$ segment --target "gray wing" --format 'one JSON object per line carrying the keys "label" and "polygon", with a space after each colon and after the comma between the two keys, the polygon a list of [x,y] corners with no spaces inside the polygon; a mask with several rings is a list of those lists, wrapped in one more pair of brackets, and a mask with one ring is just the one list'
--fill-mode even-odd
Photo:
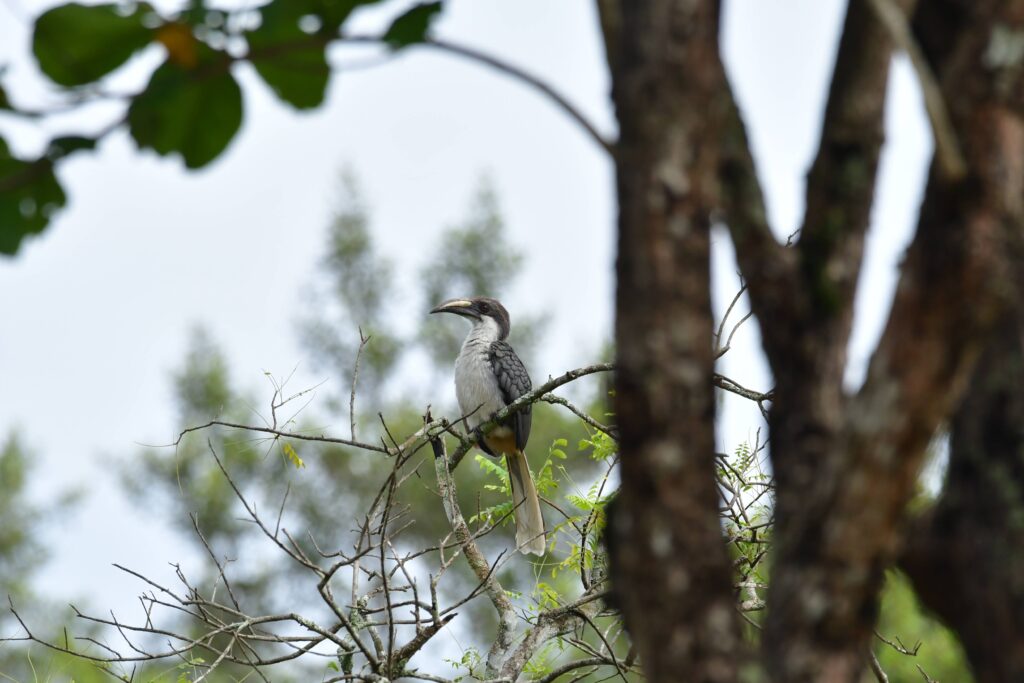
{"label": "gray wing", "polygon": [[[488,357],[504,401],[507,405],[531,390],[532,384],[525,366],[509,344],[504,341],[497,341],[492,343],[489,349]],[[532,406],[528,405],[508,418],[504,423],[513,428],[517,448],[523,451],[528,440],[532,423]]]}

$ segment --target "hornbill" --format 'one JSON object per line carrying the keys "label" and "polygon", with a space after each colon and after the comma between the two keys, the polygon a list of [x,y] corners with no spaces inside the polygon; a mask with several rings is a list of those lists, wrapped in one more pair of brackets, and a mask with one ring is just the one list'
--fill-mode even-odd
{"label": "hornbill", "polygon": [[[467,431],[471,431],[482,423],[489,421],[494,414],[531,389],[532,384],[524,365],[506,340],[510,330],[509,314],[503,305],[492,297],[447,300],[432,309],[431,313],[453,313],[470,320],[472,327],[462,346],[455,365],[455,379],[456,395]],[[527,405],[508,417],[477,442],[481,450],[494,457],[504,454],[509,470],[516,526],[516,545],[521,552],[544,555],[546,543],[544,524],[538,496],[524,451],[530,432],[532,419],[531,406]]]}

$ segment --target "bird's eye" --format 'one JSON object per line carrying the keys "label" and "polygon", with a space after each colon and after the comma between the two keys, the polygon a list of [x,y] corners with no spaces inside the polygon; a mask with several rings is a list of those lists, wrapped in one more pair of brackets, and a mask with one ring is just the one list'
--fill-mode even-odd
{"label": "bird's eye", "polygon": [[489,304],[485,302],[481,302],[479,306],[479,308],[480,312],[485,313],[489,312],[490,308]]}

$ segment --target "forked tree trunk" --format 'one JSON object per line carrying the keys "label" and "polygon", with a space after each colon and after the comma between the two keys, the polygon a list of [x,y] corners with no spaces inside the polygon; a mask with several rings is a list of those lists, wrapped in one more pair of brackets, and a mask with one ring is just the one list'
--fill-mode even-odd
{"label": "forked tree trunk", "polygon": [[[649,678],[654,681],[737,681],[742,654],[730,588],[731,571],[718,525],[713,474],[713,418],[708,233],[712,212],[720,209],[730,229],[777,384],[770,421],[771,455],[777,482],[776,549],[763,644],[763,666],[776,683],[855,683],[863,672],[883,570],[893,562],[904,537],[907,510],[928,442],[957,404],[992,330],[1008,308],[1024,222],[1024,0],[922,0],[912,18],[918,41],[939,85],[935,96],[948,114],[951,136],[966,162],[966,174],[953,174],[948,163],[934,165],[912,245],[903,266],[891,315],[861,390],[852,396],[841,390],[854,298],[878,165],[892,31],[877,20],[872,5],[911,11],[913,0],[851,0],[825,115],[821,146],[808,181],[806,218],[796,245],[783,248],[772,236],[744,130],[718,58],[719,7],[712,0],[599,0],[621,137],[615,151],[620,209],[616,338],[618,362],[616,408],[622,435],[622,488],[610,535],[614,585]],[[979,673],[995,654],[963,633]],[[999,544],[1020,540],[1015,527],[1004,526],[985,539]],[[1009,582],[1018,565],[1005,563],[988,574]],[[1008,497],[995,512],[974,510],[978,518],[1015,510]],[[1020,671],[1011,663],[992,668],[1011,681]],[[1020,642],[1020,619],[999,621]],[[1019,617],[1019,602],[1004,609]]]}

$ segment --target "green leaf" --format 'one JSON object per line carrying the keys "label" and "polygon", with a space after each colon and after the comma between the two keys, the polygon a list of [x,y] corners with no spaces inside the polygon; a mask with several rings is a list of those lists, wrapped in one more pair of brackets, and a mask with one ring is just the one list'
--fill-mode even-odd
{"label": "green leaf", "polygon": [[324,28],[324,17],[315,11],[314,3],[301,0],[274,0],[261,8],[262,21],[259,28],[247,34],[250,50],[250,60],[262,78],[278,97],[298,109],[309,109],[322,105],[330,74],[325,52],[327,39],[320,33],[306,33],[301,22],[309,22],[310,27],[319,24],[319,30]]}
{"label": "green leaf", "polygon": [[96,139],[82,136],[63,136],[53,139],[50,143],[48,152],[48,156],[53,160],[66,156],[79,151],[91,151],[95,149],[96,143]]}
{"label": "green leaf", "polygon": [[385,34],[383,39],[396,49],[424,41],[433,19],[442,10],[442,2],[436,1],[416,5],[395,19]]}
{"label": "green leaf", "polygon": [[336,35],[343,24],[355,9],[361,6],[376,4],[381,0],[285,0],[285,4],[293,5],[301,9],[302,14],[314,16],[321,21],[322,25],[319,32],[324,35]]}
{"label": "green leaf", "polygon": [[200,60],[195,70],[167,61],[155,71],[144,92],[135,98],[128,111],[129,130],[139,147],[152,149],[161,155],[180,153],[187,167],[193,169],[207,165],[223,152],[240,128],[243,116],[242,94],[239,85],[229,71],[229,57],[203,47]]}
{"label": "green leaf", "polygon": [[17,159],[12,156],[5,141],[0,138],[0,254],[14,255],[27,235],[40,233],[47,227],[54,212],[66,204],[66,196],[53,171],[52,161],[45,157],[32,161]]}
{"label": "green leaf", "polygon": [[89,6],[71,3],[56,7],[44,13],[36,20],[33,39],[33,51],[41,69],[52,81],[64,86],[76,86],[94,82],[122,65],[137,51],[149,44],[153,31],[144,25],[143,16],[152,10],[147,4],[139,5],[133,12],[126,14],[113,4],[93,5]]}

